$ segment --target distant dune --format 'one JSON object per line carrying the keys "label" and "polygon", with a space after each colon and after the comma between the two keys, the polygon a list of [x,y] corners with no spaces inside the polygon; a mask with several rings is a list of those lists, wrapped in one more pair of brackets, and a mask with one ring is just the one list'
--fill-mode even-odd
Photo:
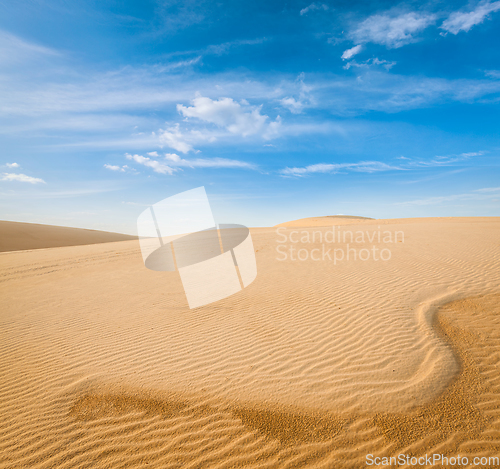
{"label": "distant dune", "polygon": [[438,223],[449,222],[462,224],[493,222],[498,223],[500,217],[437,217],[415,218],[385,219],[377,219],[365,217],[342,215],[336,215],[332,216],[310,217],[285,222],[275,225],[275,227],[300,227],[304,228],[315,227],[327,227],[345,225],[389,225],[397,223],[413,224],[430,223]]}
{"label": "distant dune", "polygon": [[373,218],[363,217],[359,216],[343,215],[334,215],[330,216],[311,217],[294,220],[286,222],[276,225],[276,227],[304,227],[323,226],[340,225],[358,223],[360,222],[374,220]]}
{"label": "distant dune", "polygon": [[134,236],[117,233],[85,229],[47,225],[6,221],[0,221],[0,252],[26,250],[67,246],[72,246],[94,244],[130,240],[137,238]]}

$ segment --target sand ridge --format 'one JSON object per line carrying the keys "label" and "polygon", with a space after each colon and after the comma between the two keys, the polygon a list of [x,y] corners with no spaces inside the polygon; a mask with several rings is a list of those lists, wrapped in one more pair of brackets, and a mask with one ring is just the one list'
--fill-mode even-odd
{"label": "sand ridge", "polygon": [[0,221],[0,252],[27,250],[67,246],[71,246],[104,243],[136,239],[137,236],[94,230],[46,225],[6,221]]}
{"label": "sand ridge", "polygon": [[482,223],[487,222],[498,223],[499,217],[439,217],[417,218],[381,219],[377,219],[366,217],[338,215],[332,216],[310,217],[284,222],[274,226],[276,227],[301,228],[322,227],[327,227],[349,225],[385,225],[389,224],[402,223],[406,224],[411,223],[441,223],[445,222],[458,223]]}

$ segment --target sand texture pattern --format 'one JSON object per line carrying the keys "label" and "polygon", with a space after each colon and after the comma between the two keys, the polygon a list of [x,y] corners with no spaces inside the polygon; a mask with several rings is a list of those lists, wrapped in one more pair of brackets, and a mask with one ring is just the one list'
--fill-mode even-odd
{"label": "sand texture pattern", "polygon": [[[500,218],[456,219],[352,220],[341,229],[372,233],[372,241],[350,244],[358,249],[391,248],[390,261],[279,260],[277,228],[252,228],[259,276],[247,289],[225,299],[190,311],[177,272],[154,272],[144,268],[137,240],[0,254],[0,468],[110,468],[133,467],[181,468],[276,467],[365,467],[365,455],[388,456],[400,453],[499,456],[500,449]],[[286,242],[281,245],[322,251],[327,227],[304,223],[305,228],[281,227],[288,240],[292,230],[298,230],[299,243]],[[404,240],[386,244],[378,241],[377,231],[404,232]],[[321,231],[323,241],[307,242],[304,232]],[[343,241],[325,247],[347,249]]]}

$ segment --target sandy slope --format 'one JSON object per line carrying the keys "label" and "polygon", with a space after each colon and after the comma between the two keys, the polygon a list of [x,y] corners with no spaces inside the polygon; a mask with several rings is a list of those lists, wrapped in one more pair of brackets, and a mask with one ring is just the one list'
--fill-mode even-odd
{"label": "sandy slope", "polygon": [[413,223],[441,223],[445,222],[462,223],[472,223],[492,221],[499,217],[440,217],[418,218],[382,219],[374,219],[365,217],[338,215],[333,216],[311,217],[289,221],[275,225],[275,227],[286,227],[295,228],[302,227],[307,228],[312,227],[326,227],[348,225],[382,225],[404,223],[404,224]]}
{"label": "sandy slope", "polygon": [[[362,221],[336,230],[365,231],[365,243],[349,243],[356,249],[389,248],[391,260],[307,261],[279,260],[278,241],[287,236],[286,249],[338,249],[347,250],[346,242],[325,243],[325,235],[331,228],[281,228],[252,229],[258,264],[258,278],[242,292],[218,302],[189,310],[177,273],[149,271],[143,267],[137,241],[0,254],[0,467],[340,467],[362,467],[366,453],[381,456],[428,453],[497,455],[500,450],[499,284],[500,278],[500,218]],[[404,242],[378,242],[379,231],[404,232]],[[315,244],[307,241],[315,233]]]}
{"label": "sandy slope", "polygon": [[351,216],[335,215],[333,216],[311,217],[305,218],[289,221],[276,225],[276,227],[315,227],[317,226],[322,227],[334,225],[356,224],[369,222],[375,219],[365,217]]}
{"label": "sandy slope", "polygon": [[92,244],[121,241],[134,239],[137,237],[124,234],[84,229],[27,223],[4,221],[0,221],[0,252],[14,251],[67,246],[71,246]]}

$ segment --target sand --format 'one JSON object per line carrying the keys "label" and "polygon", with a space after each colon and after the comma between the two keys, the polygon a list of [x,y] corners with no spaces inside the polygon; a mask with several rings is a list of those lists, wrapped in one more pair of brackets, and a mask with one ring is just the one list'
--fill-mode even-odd
{"label": "sand", "polygon": [[[261,228],[251,229],[258,264],[258,278],[242,292],[203,307],[189,309],[177,272],[153,272],[144,268],[137,240],[0,254],[0,467],[66,468],[171,467],[366,467],[366,454],[380,457],[441,453],[450,456],[487,457],[500,456],[500,218],[369,220],[350,219],[348,226],[335,221],[341,242],[329,243],[324,239],[333,228],[303,221],[301,227]],[[342,238],[345,231],[365,232],[365,242],[350,242],[350,249],[389,249],[391,259],[343,260],[310,260],[312,251],[321,256],[323,247],[347,251]],[[290,260],[289,248],[302,249],[308,253],[308,260]],[[383,242],[385,232],[391,232],[392,243]]]}
{"label": "sand", "polygon": [[38,249],[43,248],[47,248],[93,244],[111,242],[122,241],[136,239],[136,237],[124,234],[85,229],[17,222],[5,221],[0,221],[0,252]]}
{"label": "sand", "polygon": [[374,220],[374,219],[366,217],[351,216],[337,215],[331,216],[311,217],[299,219],[278,224],[276,227],[326,227],[334,225],[356,224],[368,222]]}

